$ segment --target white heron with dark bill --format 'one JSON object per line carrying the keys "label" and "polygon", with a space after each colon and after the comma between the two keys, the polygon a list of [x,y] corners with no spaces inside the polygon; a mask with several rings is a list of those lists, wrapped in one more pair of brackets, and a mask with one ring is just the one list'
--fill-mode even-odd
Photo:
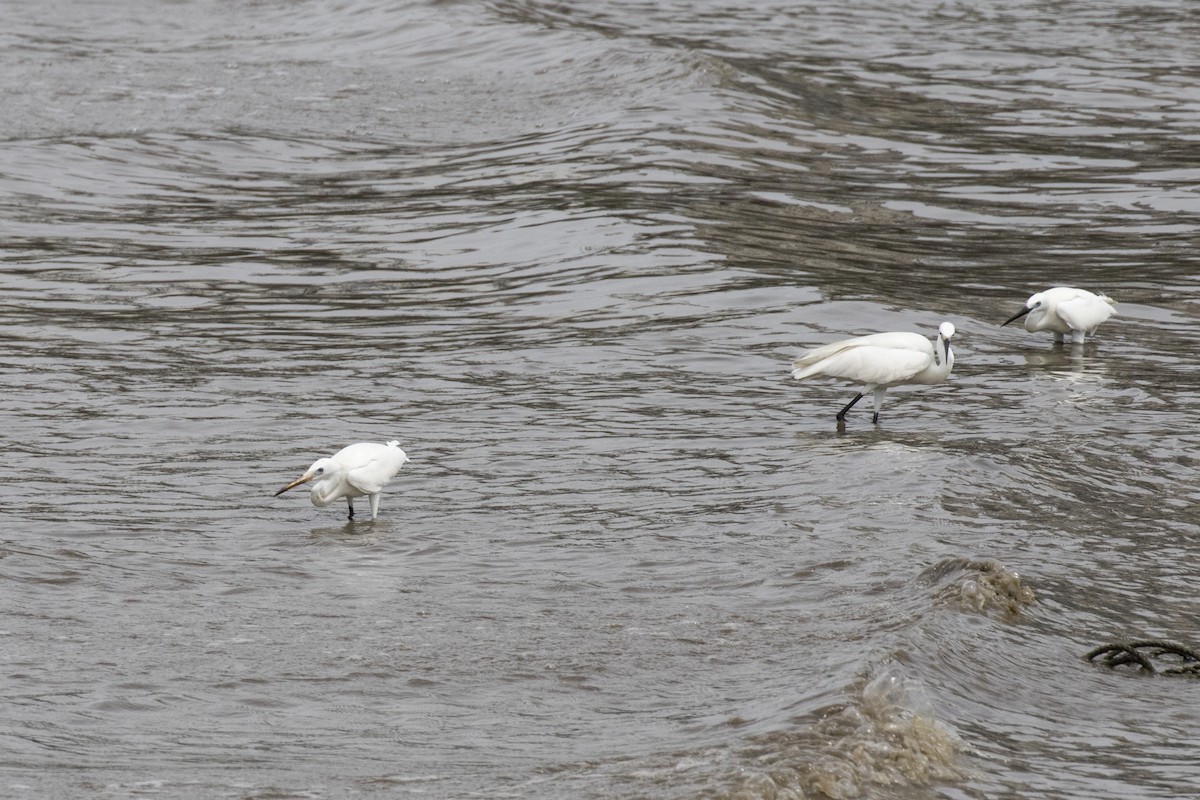
{"label": "white heron with dark bill", "polygon": [[369,498],[372,521],[377,517],[381,492],[384,487],[409,460],[397,441],[390,441],[385,444],[371,443],[359,443],[347,446],[330,457],[318,459],[302,476],[276,492],[275,497],[302,484],[311,483],[310,492],[311,502],[318,507],[324,507],[344,496],[348,504],[350,520],[354,518],[353,498],[365,496]]}
{"label": "white heron with dark bill", "polygon": [[1033,295],[1027,300],[1023,309],[1002,323],[1001,327],[1024,317],[1024,327],[1028,332],[1053,331],[1056,341],[1061,342],[1067,335],[1075,343],[1083,343],[1086,337],[1093,334],[1099,325],[1115,314],[1115,301],[1106,295],[1072,287],[1055,287]]}
{"label": "white heron with dark bill", "polygon": [[810,351],[794,361],[792,377],[799,380],[817,376],[841,378],[862,383],[864,388],[835,416],[841,427],[847,413],[865,394],[874,393],[874,412],[872,420],[877,425],[884,396],[888,388],[905,384],[936,384],[945,380],[953,369],[954,357],[950,344],[956,330],[950,322],[942,322],[935,344],[920,334],[908,332],[892,332],[869,335],[838,341]]}

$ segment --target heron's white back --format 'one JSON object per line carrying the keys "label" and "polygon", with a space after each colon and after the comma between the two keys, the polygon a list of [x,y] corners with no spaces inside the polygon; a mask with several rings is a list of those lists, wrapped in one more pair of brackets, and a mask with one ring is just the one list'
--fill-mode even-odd
{"label": "heron's white back", "polygon": [[911,382],[934,364],[933,350],[928,341],[918,336],[925,342],[929,352],[925,353],[914,350],[861,345],[845,348],[822,360],[793,371],[793,378],[801,379],[816,375],[821,375],[858,381],[869,386],[889,386]]}
{"label": "heron's white back", "polygon": [[1114,301],[1106,295],[1093,293],[1089,291],[1072,287],[1055,287],[1029,297],[1028,305],[1040,304],[1025,317],[1024,327],[1028,332],[1050,331],[1061,334],[1077,331],[1092,333],[1102,323],[1115,314]]}
{"label": "heron's white back", "polygon": [[891,386],[907,383],[936,382],[945,376],[922,378],[923,373],[936,365],[934,346],[930,340],[919,334],[910,332],[888,332],[842,340],[815,349],[805,354],[794,362],[793,378],[802,379],[818,375],[842,378],[861,382],[868,386]]}
{"label": "heron's white back", "polygon": [[889,332],[858,337],[837,341],[809,351],[794,362],[793,366],[799,370],[822,361],[837,353],[848,349],[862,347],[873,347],[891,350],[911,350],[933,355],[933,348],[929,340],[919,334],[908,332]]}
{"label": "heron's white back", "polygon": [[347,484],[355,490],[364,494],[374,494],[380,491],[399,471],[408,460],[406,454],[393,442],[386,445],[374,443],[359,443],[345,447],[332,457],[342,466]]}

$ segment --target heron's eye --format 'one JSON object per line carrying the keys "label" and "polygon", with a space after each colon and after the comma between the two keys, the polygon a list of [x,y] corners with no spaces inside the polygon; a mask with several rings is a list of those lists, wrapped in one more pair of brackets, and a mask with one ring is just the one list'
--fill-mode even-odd
{"label": "heron's eye", "polygon": [[317,474],[321,474],[324,472],[324,468],[320,468],[317,470]]}

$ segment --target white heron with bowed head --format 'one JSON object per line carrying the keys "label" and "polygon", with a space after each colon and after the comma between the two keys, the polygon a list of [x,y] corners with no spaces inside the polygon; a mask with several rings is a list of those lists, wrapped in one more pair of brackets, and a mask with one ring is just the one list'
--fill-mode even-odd
{"label": "white heron with bowed head", "polygon": [[873,422],[877,424],[884,396],[888,388],[904,384],[936,384],[945,380],[953,368],[954,356],[949,344],[956,331],[950,322],[942,322],[936,344],[918,333],[902,332],[881,333],[838,341],[810,351],[795,361],[792,377],[799,380],[815,376],[837,377],[860,382],[865,385],[861,392],[835,415],[839,426],[843,425],[847,412],[867,393],[874,393],[874,409]]}
{"label": "white heron with bowed head", "polygon": [[312,503],[318,507],[324,507],[344,496],[349,506],[349,518],[354,519],[353,498],[369,496],[372,521],[377,517],[381,491],[409,459],[396,440],[386,444],[358,443],[345,447],[331,457],[318,459],[302,476],[275,492],[277,496],[297,486],[311,482],[310,492]]}
{"label": "white heron with bowed head", "polygon": [[1001,327],[1025,316],[1024,328],[1029,332],[1054,331],[1056,341],[1062,342],[1068,333],[1074,343],[1082,343],[1087,335],[1092,335],[1098,326],[1114,314],[1115,301],[1106,295],[1072,287],[1056,287],[1034,294],[1027,300],[1023,309],[1004,322]]}

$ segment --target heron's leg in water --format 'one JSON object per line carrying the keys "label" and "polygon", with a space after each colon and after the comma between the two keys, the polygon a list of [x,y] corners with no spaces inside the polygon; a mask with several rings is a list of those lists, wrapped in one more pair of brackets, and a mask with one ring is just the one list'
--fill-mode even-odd
{"label": "heron's leg in water", "polygon": [[886,387],[882,387],[874,390],[874,412],[872,420],[874,424],[878,424],[881,409],[884,396],[886,392]]}
{"label": "heron's leg in water", "polygon": [[856,397],[849,402],[846,406],[842,408],[840,412],[836,415],[836,419],[840,422],[844,422],[845,416],[847,413],[864,395],[863,393],[859,393]]}
{"label": "heron's leg in water", "polygon": [[354,513],[353,502],[351,498],[347,497],[347,501],[349,510],[348,519],[352,520],[354,517]]}

